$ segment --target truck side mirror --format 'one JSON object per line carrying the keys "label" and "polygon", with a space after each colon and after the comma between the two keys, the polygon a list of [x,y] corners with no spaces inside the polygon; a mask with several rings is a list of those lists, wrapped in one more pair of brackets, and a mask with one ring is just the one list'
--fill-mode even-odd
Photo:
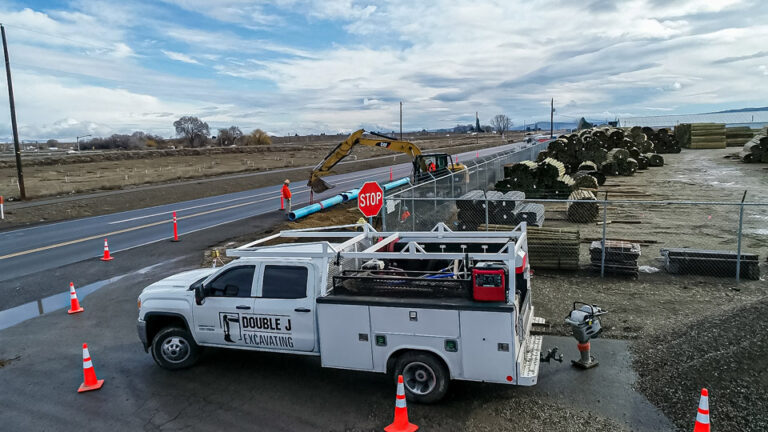
{"label": "truck side mirror", "polygon": [[197,286],[196,286],[194,291],[196,304],[201,306],[203,298],[205,297],[204,286],[205,285],[201,284]]}

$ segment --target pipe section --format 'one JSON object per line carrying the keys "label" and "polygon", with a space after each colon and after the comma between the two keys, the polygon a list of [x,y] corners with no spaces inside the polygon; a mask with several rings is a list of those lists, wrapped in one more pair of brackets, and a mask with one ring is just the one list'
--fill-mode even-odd
{"label": "pipe section", "polygon": [[[314,204],[298,209],[289,213],[288,217],[291,222],[318,212],[326,208],[332,207],[341,203],[357,199],[359,192],[359,187],[336,195]],[[409,178],[403,178],[386,184],[382,186],[385,192],[394,188],[405,185],[409,183]]]}

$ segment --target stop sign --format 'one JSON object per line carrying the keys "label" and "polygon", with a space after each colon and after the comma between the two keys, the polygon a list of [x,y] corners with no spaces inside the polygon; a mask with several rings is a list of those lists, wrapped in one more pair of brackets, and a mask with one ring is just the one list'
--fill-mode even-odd
{"label": "stop sign", "polygon": [[383,203],[383,191],[377,182],[366,182],[361,188],[358,195],[358,209],[367,217],[372,217],[378,214],[382,207]]}

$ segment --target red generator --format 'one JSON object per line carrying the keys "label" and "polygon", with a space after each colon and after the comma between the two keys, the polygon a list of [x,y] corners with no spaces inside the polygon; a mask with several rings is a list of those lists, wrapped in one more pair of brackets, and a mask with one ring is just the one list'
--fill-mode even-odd
{"label": "red generator", "polygon": [[490,262],[479,262],[472,270],[473,299],[477,301],[500,302],[506,301],[508,271],[508,267],[502,263]]}

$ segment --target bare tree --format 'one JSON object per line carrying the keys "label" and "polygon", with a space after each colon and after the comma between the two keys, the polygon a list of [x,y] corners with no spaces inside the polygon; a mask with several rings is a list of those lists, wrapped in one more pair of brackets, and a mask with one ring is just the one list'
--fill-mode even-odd
{"label": "bare tree", "polygon": [[184,116],[173,123],[178,136],[185,138],[192,147],[202,146],[205,142],[210,134],[208,124],[196,117],[192,116]]}
{"label": "bare tree", "polygon": [[231,126],[228,128],[218,130],[218,135],[216,141],[219,146],[231,146],[236,144],[243,136],[242,131],[236,126]]}
{"label": "bare tree", "polygon": [[246,140],[246,145],[271,145],[272,143],[271,139],[268,134],[260,129],[256,129],[250,133]]}
{"label": "bare tree", "polygon": [[503,137],[506,131],[508,131],[512,125],[510,118],[503,114],[498,114],[492,118],[490,123],[494,130],[498,133]]}

